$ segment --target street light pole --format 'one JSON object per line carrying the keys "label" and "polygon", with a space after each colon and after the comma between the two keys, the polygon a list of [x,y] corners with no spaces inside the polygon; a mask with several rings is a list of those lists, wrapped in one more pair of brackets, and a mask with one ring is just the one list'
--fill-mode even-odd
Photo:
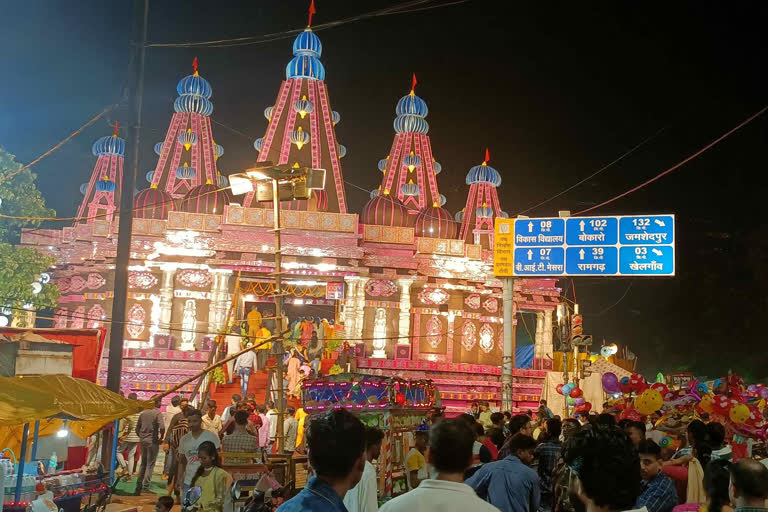
{"label": "street light pole", "polygon": [[[272,179],[274,228],[275,240],[274,254],[275,266],[275,283],[273,296],[275,301],[275,316],[277,329],[280,334],[284,331],[283,327],[282,308],[281,249],[280,216],[279,189],[279,183],[277,179]],[[277,391],[278,405],[276,437],[277,441],[277,450],[279,454],[284,453],[284,435],[285,393],[283,375],[284,368],[283,361],[283,352],[282,335],[273,342],[273,354],[276,359],[276,367],[278,387]]]}

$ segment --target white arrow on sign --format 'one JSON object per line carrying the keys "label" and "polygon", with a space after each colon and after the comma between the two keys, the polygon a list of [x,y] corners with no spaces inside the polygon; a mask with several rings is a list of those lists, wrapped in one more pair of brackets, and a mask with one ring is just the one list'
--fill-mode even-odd
{"label": "white arrow on sign", "polygon": [[533,223],[531,222],[530,221],[528,225],[529,233],[533,231]]}
{"label": "white arrow on sign", "polygon": [[585,223],[582,219],[579,224],[581,232],[584,232],[585,228]]}
{"label": "white arrow on sign", "polygon": [[664,221],[660,219],[654,219],[654,222],[661,227],[665,227],[666,226]]}
{"label": "white arrow on sign", "polygon": [[527,253],[528,257],[529,260],[533,259],[532,258],[533,251],[529,249]]}
{"label": "white arrow on sign", "polygon": [[585,254],[584,248],[579,251],[579,254],[580,260],[584,260]]}

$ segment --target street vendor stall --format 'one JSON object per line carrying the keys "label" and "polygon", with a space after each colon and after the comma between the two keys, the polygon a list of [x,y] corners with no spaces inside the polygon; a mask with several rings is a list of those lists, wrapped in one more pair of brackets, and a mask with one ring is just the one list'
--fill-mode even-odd
{"label": "street vendor stall", "polygon": [[405,463],[406,455],[413,445],[412,432],[428,429],[431,412],[434,408],[437,389],[431,380],[408,380],[356,374],[339,374],[303,382],[302,407],[311,417],[332,409],[344,408],[356,414],[365,425],[382,429],[385,435],[382,445],[381,456],[375,465],[377,470],[379,494],[382,498],[394,496],[407,491]]}
{"label": "street vendor stall", "polygon": [[[103,491],[112,482],[116,455],[116,446],[112,449],[111,470],[107,481],[76,471],[39,473],[36,453],[42,437],[57,435],[64,437],[73,434],[81,438],[86,438],[108,424],[152,406],[149,402],[130,400],[88,381],[64,375],[46,375],[19,377],[0,377],[0,450],[14,455],[0,466],[0,472],[12,474],[4,476],[3,484],[14,479],[11,496],[2,498],[4,510],[23,510],[34,497],[36,484],[43,483],[53,494],[56,505],[65,510],[79,510],[82,497]],[[30,439],[30,425],[34,425],[33,439]]]}

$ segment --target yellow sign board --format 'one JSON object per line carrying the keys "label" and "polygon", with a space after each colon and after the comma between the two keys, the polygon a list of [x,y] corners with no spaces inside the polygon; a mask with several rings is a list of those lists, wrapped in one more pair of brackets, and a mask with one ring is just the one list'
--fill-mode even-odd
{"label": "yellow sign board", "polygon": [[494,275],[498,277],[510,277],[514,276],[514,225],[515,219],[499,218],[495,218],[494,253]]}

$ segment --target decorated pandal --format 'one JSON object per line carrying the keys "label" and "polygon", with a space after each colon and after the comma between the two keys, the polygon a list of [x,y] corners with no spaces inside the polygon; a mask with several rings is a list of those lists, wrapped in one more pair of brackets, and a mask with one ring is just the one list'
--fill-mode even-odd
{"label": "decorated pandal", "polygon": [[[452,216],[437,182],[443,167],[434,156],[429,131],[427,103],[415,93],[415,77],[410,92],[396,102],[391,150],[377,162],[382,181],[358,216],[348,208],[341,162],[347,151],[335,134],[342,115],[333,110],[321,58],[323,47],[317,35],[307,28],[293,42],[293,55],[275,101],[264,110],[267,123],[264,135],[253,143],[260,162],[327,169],[326,187],[308,199],[281,203],[282,269],[284,273],[285,310],[290,323],[311,317],[331,324],[334,340],[342,339],[354,347],[360,372],[379,378],[400,374],[410,379],[431,379],[440,387],[448,412],[465,410],[469,402],[483,399],[499,406],[503,327],[500,282],[493,277],[493,219],[504,216],[497,191],[502,179],[488,156],[466,173],[467,199]],[[165,138],[155,144],[157,166],[146,173],[147,186],[135,194],[125,345],[123,387],[145,397],[172,386],[205,366],[216,335],[224,326],[234,296],[239,320],[256,306],[272,333],[274,250],[272,202],[260,202],[254,194],[232,196],[218,166],[225,149],[216,143],[211,122],[213,87],[200,73],[196,59],[191,74],[180,80]],[[78,223],[60,230],[35,229],[24,232],[22,242],[58,259],[53,275],[62,292],[55,327],[100,327],[111,312],[119,198],[125,143],[116,133],[98,140],[92,148],[97,159],[90,182],[84,185]],[[552,354],[553,313],[561,295],[553,280],[520,279],[515,283],[514,300],[517,311],[536,313],[534,369],[517,369],[516,408],[534,408],[542,391],[545,366]]]}

